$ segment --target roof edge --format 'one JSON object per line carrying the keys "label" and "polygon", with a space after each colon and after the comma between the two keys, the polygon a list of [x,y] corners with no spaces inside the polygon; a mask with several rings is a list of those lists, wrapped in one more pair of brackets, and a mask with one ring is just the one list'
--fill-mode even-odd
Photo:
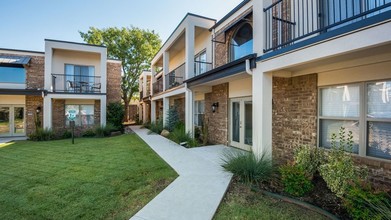
{"label": "roof edge", "polygon": [[108,48],[105,46],[101,45],[97,45],[85,43],[76,42],[66,41],[60,40],[48,39],[44,39],[46,43],[46,41],[54,42],[63,43],[74,44],[78,45],[91,46],[95,47]]}
{"label": "roof edge", "polygon": [[214,29],[220,25],[230,17],[236,12],[243,7],[252,0],[245,0],[243,1],[233,9],[221,19],[213,26],[208,30],[210,31]]}
{"label": "roof edge", "polygon": [[32,53],[45,54],[45,52],[39,51],[26,50],[14,49],[4,48],[0,48],[0,50],[10,51],[17,52],[21,52]]}

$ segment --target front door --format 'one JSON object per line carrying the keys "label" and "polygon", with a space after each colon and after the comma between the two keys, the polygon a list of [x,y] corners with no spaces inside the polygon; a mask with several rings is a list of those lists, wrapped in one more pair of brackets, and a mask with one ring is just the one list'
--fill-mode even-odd
{"label": "front door", "polygon": [[24,106],[10,105],[2,105],[4,106],[0,106],[0,137],[3,136],[25,136],[25,119],[24,114],[25,116]]}
{"label": "front door", "polygon": [[247,97],[245,98],[236,98],[230,100],[230,145],[244,150],[250,151],[252,144],[252,97]]}

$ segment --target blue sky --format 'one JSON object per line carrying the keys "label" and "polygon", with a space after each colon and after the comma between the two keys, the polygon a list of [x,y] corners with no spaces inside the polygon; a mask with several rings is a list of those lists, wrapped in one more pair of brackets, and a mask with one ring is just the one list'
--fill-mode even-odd
{"label": "blue sky", "polygon": [[90,26],[101,28],[108,27],[128,27],[132,25],[137,27],[156,31],[164,42],[188,11],[190,12],[219,20],[243,0],[127,0],[27,0],[0,0],[0,19],[1,23],[0,40],[0,48],[20,49],[25,50],[44,51],[44,38],[78,42],[82,42],[78,31],[87,31]]}

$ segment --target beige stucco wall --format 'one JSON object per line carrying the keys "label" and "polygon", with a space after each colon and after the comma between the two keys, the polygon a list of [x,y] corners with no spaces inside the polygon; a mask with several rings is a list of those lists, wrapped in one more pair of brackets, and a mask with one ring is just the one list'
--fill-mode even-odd
{"label": "beige stucco wall", "polygon": [[196,93],[194,97],[195,99],[195,101],[200,101],[205,99],[205,94],[203,93]]}
{"label": "beige stucco wall", "polygon": [[318,86],[332,85],[337,84],[350,83],[368,81],[376,80],[391,79],[391,60],[386,62],[371,64],[341,69],[331,71],[323,72],[318,74]]}
{"label": "beige stucco wall", "polygon": [[242,79],[230,82],[229,83],[229,98],[241,97],[252,96],[252,78],[249,77],[249,78]]}
{"label": "beige stucco wall", "polygon": [[[211,44],[211,41],[209,41],[210,33],[207,31],[203,31],[201,34],[196,37],[195,41],[195,45],[194,49],[195,55],[206,49],[208,46],[208,44]],[[210,53],[210,51],[207,51],[207,53]]]}
{"label": "beige stucco wall", "polygon": [[185,61],[185,49],[183,49],[177,53],[173,56],[172,57],[170,53],[169,70],[170,71],[171,71],[183,64]]}
{"label": "beige stucco wall", "polygon": [[25,105],[26,101],[25,100],[25,96],[23,95],[0,95],[0,105]]}
{"label": "beige stucco wall", "polygon": [[92,104],[92,106],[95,102],[95,100],[78,99],[67,99],[66,101],[65,99],[65,104],[71,104],[69,105],[74,104]]}
{"label": "beige stucco wall", "polygon": [[89,66],[94,66],[95,68],[95,73],[96,77],[101,75],[100,59],[100,54],[96,53],[80,52],[68,50],[60,50],[56,49],[53,53],[52,68],[52,73],[57,74],[64,74],[65,66],[65,64],[71,64]]}

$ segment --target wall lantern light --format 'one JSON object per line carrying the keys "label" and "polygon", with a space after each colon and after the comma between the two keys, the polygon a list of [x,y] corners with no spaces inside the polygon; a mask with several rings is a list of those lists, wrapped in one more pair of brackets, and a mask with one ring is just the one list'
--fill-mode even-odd
{"label": "wall lantern light", "polygon": [[36,109],[36,113],[38,113],[38,115],[41,111],[41,107],[39,105]]}
{"label": "wall lantern light", "polygon": [[219,104],[220,103],[217,102],[213,103],[211,107],[212,107],[212,111],[214,114],[217,108],[218,108]]}

